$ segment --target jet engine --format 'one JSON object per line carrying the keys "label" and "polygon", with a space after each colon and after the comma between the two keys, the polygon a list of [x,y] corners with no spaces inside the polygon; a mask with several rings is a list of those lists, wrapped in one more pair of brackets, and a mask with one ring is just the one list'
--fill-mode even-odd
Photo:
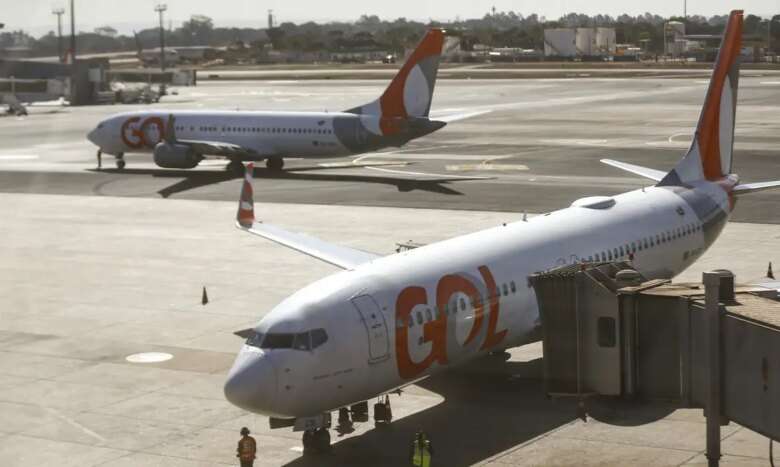
{"label": "jet engine", "polygon": [[160,142],[154,148],[154,162],[159,166],[164,168],[189,169],[196,167],[203,158],[194,152],[190,146],[178,144],[171,144],[164,142]]}

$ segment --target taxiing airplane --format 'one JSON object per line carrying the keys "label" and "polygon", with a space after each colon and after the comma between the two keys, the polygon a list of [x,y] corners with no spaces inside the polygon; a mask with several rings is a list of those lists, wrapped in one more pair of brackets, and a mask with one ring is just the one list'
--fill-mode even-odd
{"label": "taxiing airplane", "polygon": [[[450,115],[436,120],[428,118],[445,34],[441,29],[430,29],[380,98],[368,104],[340,112],[217,111],[177,111],[153,110],[118,114],[100,123],[88,135],[88,139],[99,147],[99,151],[116,156],[118,169],[125,167],[124,154],[130,152],[152,152],[156,165],[166,168],[188,169],[196,167],[205,156],[216,156],[230,159],[229,169],[243,174],[243,161],[265,161],[269,169],[282,170],[284,157],[327,158],[359,154],[391,146],[402,146],[411,140],[431,133],[445,126],[448,122],[487,113],[483,111]],[[175,136],[168,129],[176,131]]]}
{"label": "taxiing airplane", "polygon": [[228,401],[246,410],[270,416],[272,427],[289,424],[304,432],[304,450],[326,449],[330,442],[328,429],[330,411],[360,405],[442,370],[489,353],[536,341],[540,318],[536,296],[528,281],[529,275],[568,263],[629,261],[646,278],[672,278],[696,261],[717,238],[740,196],[780,186],[780,181],[742,184],[731,170],[743,12],[732,11],[690,149],[670,173],[609,160],[603,162],[655,181],[655,185],[614,196],[598,196],[579,199],[565,209],[386,256],[339,246],[255,220],[252,197],[251,170],[246,171],[237,218],[237,227],[344,269],[294,293],[269,312],[249,333],[223,388]]}

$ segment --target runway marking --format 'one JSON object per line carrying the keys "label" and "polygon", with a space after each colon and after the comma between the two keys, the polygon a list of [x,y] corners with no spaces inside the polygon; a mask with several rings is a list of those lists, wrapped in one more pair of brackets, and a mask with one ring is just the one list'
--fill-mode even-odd
{"label": "runway marking", "polygon": [[0,161],[5,161],[26,160],[30,160],[39,159],[39,155],[27,155],[21,154],[17,155],[13,154],[5,155],[0,154]]}
{"label": "runway marking", "polygon": [[539,142],[546,144],[578,145],[591,146],[603,146],[608,145],[608,140],[604,139],[540,139]]}
{"label": "runway marking", "polygon": [[[678,142],[673,140],[677,137],[682,136],[684,136],[690,138],[691,133],[685,132],[687,133],[677,133],[672,135],[668,138],[668,142],[671,143],[682,143],[683,141]],[[690,142],[690,139],[688,141],[685,141],[686,144]]]}
{"label": "runway marking", "polygon": [[449,165],[445,166],[445,169],[449,171],[525,171],[529,170],[528,166],[521,164],[501,164],[483,163],[481,164],[471,164]]}
{"label": "runway marking", "polygon": [[167,361],[173,358],[172,354],[161,352],[146,352],[144,353],[139,353],[130,355],[126,357],[126,361],[133,363],[157,363]]}
{"label": "runway marking", "polygon": [[59,419],[78,429],[84,433],[94,438],[102,443],[106,443],[108,441],[106,439],[97,433],[91,430],[85,426],[66,416],[61,413],[55,409],[47,407],[43,408],[54,416]]}
{"label": "runway marking", "polygon": [[780,81],[763,81],[759,83],[762,85],[780,85]]}
{"label": "runway marking", "polygon": [[494,160],[505,159],[513,157],[512,155],[469,155],[447,154],[440,153],[436,154],[424,154],[404,153],[401,154],[404,158],[422,160],[466,160],[464,161],[473,160],[479,161],[488,160]]}
{"label": "runway marking", "polygon": [[295,452],[302,453],[304,449],[303,448],[302,446],[296,446],[289,448],[289,450]]}
{"label": "runway marking", "polygon": [[429,177],[433,179],[440,178],[450,179],[455,178],[461,178],[470,180],[477,179],[483,179],[488,180],[492,177],[484,177],[462,176],[447,174],[442,174],[419,172],[414,172],[395,170],[381,168],[375,167],[367,167],[367,169],[391,173],[407,175],[415,175]]}

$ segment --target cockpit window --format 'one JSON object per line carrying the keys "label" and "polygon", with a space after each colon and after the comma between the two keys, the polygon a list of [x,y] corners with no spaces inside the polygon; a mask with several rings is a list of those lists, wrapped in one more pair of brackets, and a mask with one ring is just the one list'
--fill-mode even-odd
{"label": "cockpit window", "polygon": [[259,348],[263,339],[264,335],[264,334],[255,332],[247,339],[246,344],[252,346],[257,347]]}
{"label": "cockpit window", "polygon": [[294,334],[290,334],[268,333],[262,343],[261,348],[274,349],[287,349],[292,348],[295,335]]}
{"label": "cockpit window", "polygon": [[307,351],[314,349],[325,343],[328,339],[327,332],[323,329],[316,329],[314,330],[295,334],[291,333],[267,333],[269,334],[256,333],[247,339],[246,344],[252,346],[264,349],[291,349]]}
{"label": "cockpit window", "polygon": [[320,346],[325,343],[328,339],[328,335],[324,329],[315,329],[310,332],[311,336],[311,341],[312,349],[316,348]]}

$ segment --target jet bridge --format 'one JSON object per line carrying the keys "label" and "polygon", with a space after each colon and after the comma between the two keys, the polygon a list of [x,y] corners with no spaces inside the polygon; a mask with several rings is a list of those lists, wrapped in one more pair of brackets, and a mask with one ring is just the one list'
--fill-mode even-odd
{"label": "jet bridge", "polygon": [[663,280],[645,280],[628,262],[568,265],[534,275],[529,279],[536,292],[542,321],[545,383],[547,393],[552,396],[586,398],[590,396],[608,396],[633,399],[674,401],[682,407],[704,408],[708,421],[708,450],[715,459],[719,458],[719,426],[733,421],[775,440],[780,440],[780,303],[776,289],[734,285],[734,277],[728,270],[704,273],[704,284],[673,283]]}

